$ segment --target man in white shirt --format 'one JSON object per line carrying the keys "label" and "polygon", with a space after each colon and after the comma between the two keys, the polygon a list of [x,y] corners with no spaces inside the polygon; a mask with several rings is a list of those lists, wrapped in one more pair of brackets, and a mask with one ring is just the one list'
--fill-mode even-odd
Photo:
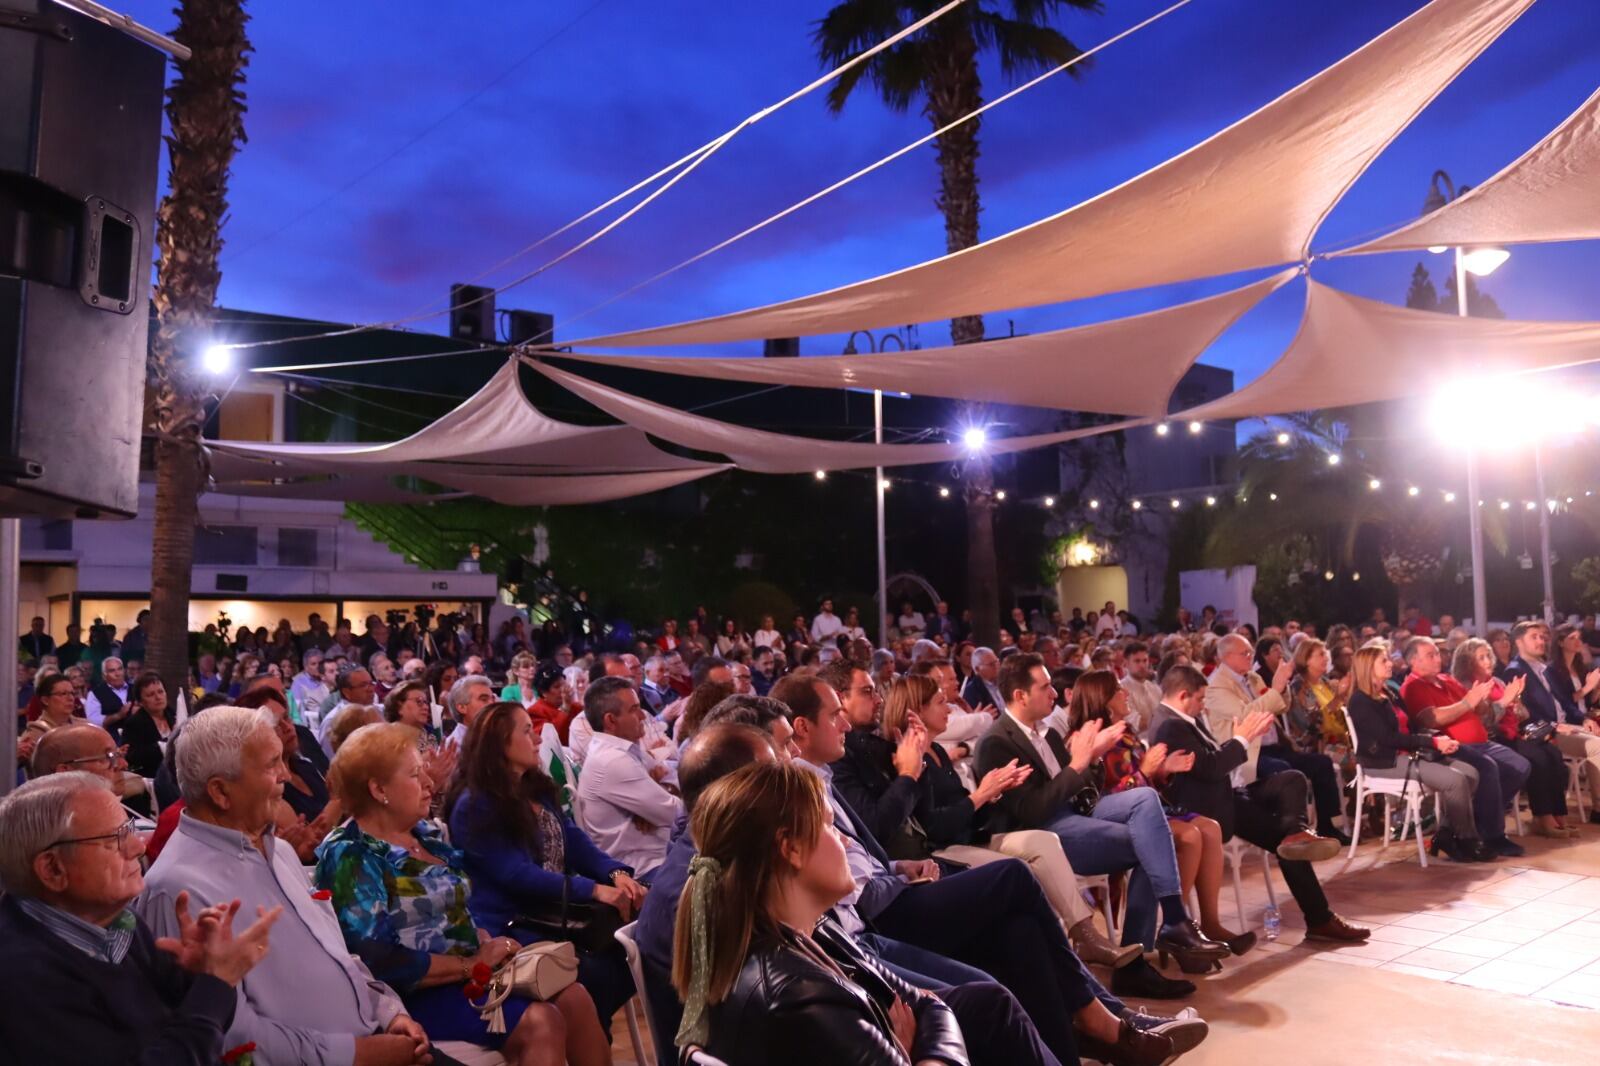
{"label": "man in white shirt", "polygon": [[446,744],[459,749],[464,743],[471,724],[482,711],[497,700],[492,684],[486,676],[469,674],[459,678],[451,688],[445,700],[457,720],[455,728],[446,739]]}
{"label": "man in white shirt", "polygon": [[1120,627],[1121,622],[1117,615],[1114,601],[1107,601],[1096,619],[1094,631],[1095,635],[1102,638],[1114,637]]}
{"label": "man in white shirt", "polygon": [[1119,684],[1128,697],[1129,711],[1127,720],[1129,729],[1141,737],[1150,727],[1155,712],[1161,701],[1161,688],[1155,682],[1149,647],[1142,642],[1132,641],[1123,647],[1126,675]]}
{"label": "man in white shirt", "polygon": [[834,613],[832,598],[822,599],[819,613],[813,618],[809,630],[813,643],[820,644],[839,633],[843,628],[842,620]]}
{"label": "man in white shirt", "polygon": [[646,715],[631,684],[621,678],[600,678],[586,691],[584,714],[593,730],[579,785],[579,796],[590,837],[604,852],[633,869],[635,878],[645,885],[665,859],[674,822],[683,814],[682,802],[660,785],[666,773],[659,765],[652,766],[639,745],[645,734]]}
{"label": "man in white shirt", "polygon": [[902,638],[920,638],[926,630],[926,625],[923,615],[915,610],[911,602],[903,602],[901,614],[896,620],[896,625]]}
{"label": "man in white shirt", "polygon": [[294,676],[290,688],[291,693],[297,706],[304,708],[317,708],[329,696],[331,689],[323,682],[322,669],[323,654],[320,649],[312,647],[306,650],[302,657],[302,671]]}
{"label": "man in white shirt", "polygon": [[101,663],[102,681],[92,687],[84,702],[85,717],[91,724],[104,725],[106,716],[116,715],[128,704],[130,692],[123,659],[111,655]]}

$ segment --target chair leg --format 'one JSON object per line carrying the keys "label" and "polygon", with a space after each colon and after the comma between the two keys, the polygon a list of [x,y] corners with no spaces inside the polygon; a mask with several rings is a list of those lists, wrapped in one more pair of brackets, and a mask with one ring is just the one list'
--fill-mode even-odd
{"label": "chair leg", "polygon": [[1428,857],[1420,825],[1421,819],[1421,797],[1408,797],[1408,817],[1414,825],[1414,833],[1420,866],[1425,869],[1428,865]]}
{"label": "chair leg", "polygon": [[1348,859],[1353,860],[1360,840],[1360,836],[1363,820],[1363,802],[1366,797],[1359,781],[1356,785],[1356,794],[1353,812],[1353,824],[1350,828],[1351,843]]}
{"label": "chair leg", "polygon": [[1115,910],[1113,906],[1111,886],[1108,879],[1107,885],[1101,894],[1102,910],[1106,923],[1108,939],[1113,943],[1119,943],[1119,934],[1115,920]]}
{"label": "chair leg", "polygon": [[1242,854],[1237,851],[1226,851],[1225,855],[1228,861],[1232,877],[1238,920],[1242,927],[1245,922],[1245,914],[1243,905],[1241,880],[1239,868],[1242,862]]}
{"label": "chair leg", "polygon": [[1390,843],[1392,832],[1392,795],[1384,794],[1384,813],[1382,826],[1383,836],[1381,850],[1386,850]]}
{"label": "chair leg", "polygon": [[646,1057],[646,1053],[639,1029],[637,1014],[633,1000],[629,1000],[624,1007],[624,1015],[633,1049],[636,1062],[643,1066],[653,1060]]}
{"label": "chair leg", "polygon": [[1271,853],[1263,848],[1261,852],[1262,857],[1264,882],[1270,906],[1276,907],[1276,897],[1271,875]]}

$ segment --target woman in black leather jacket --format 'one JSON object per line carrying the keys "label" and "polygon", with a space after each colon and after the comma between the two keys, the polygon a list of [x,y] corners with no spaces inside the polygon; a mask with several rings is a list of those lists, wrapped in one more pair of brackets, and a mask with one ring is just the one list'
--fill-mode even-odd
{"label": "woman in black leather jacket", "polygon": [[1393,664],[1383,646],[1366,646],[1355,652],[1351,670],[1353,685],[1347,708],[1358,765],[1368,777],[1410,780],[1437,792],[1441,826],[1430,847],[1433,855],[1443,851],[1455,862],[1490,862],[1496,857],[1479,838],[1473,812],[1473,794],[1479,778],[1473,766],[1453,760],[1426,761],[1420,754],[1431,748],[1446,756],[1455,751],[1459,743],[1443,734],[1430,737],[1415,735],[1403,726],[1385,687],[1393,672]]}
{"label": "woman in black leather jacket", "polygon": [[791,764],[756,763],[717,781],[696,801],[690,830],[699,850],[692,862],[676,918],[672,982],[686,1008],[675,1043],[682,1047],[698,1047],[733,1066],[835,1066],[967,1065],[973,1063],[1056,1063],[1030,1026],[1019,1027],[1014,1041],[987,1040],[974,1061],[949,1006],[939,998],[915,989],[863,953],[826,913],[855,888],[818,776]]}

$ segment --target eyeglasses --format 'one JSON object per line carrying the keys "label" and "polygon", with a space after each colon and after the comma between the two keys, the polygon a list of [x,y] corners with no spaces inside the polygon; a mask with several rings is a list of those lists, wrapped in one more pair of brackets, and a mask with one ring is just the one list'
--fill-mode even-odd
{"label": "eyeglasses", "polygon": [[131,815],[115,832],[85,837],[63,839],[48,846],[44,850],[71,844],[79,844],[114,839],[117,850],[124,853],[128,851],[129,840],[139,841],[136,835],[136,821]]}
{"label": "eyeglasses", "polygon": [[75,766],[81,764],[94,767],[98,767],[103,764],[106,769],[114,768],[124,756],[122,752],[114,750],[99,755],[87,756],[66,760],[66,764]]}

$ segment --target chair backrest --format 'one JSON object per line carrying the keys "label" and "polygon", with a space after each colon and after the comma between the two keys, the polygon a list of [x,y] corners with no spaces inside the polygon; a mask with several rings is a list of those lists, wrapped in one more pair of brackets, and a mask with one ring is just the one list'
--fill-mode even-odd
{"label": "chair backrest", "polygon": [[[1350,739],[1350,744],[1352,751],[1358,750],[1359,745],[1355,727],[1351,716],[1349,712],[1348,701],[1340,708]],[[1357,764],[1359,770],[1359,761]]]}
{"label": "chair backrest", "polygon": [[659,1029],[659,1021],[654,1015],[651,1009],[649,996],[645,994],[645,979],[642,958],[634,936],[637,926],[637,920],[625,924],[615,932],[614,937],[623,948],[629,970],[634,982],[636,991],[645,1008],[645,1014],[652,1033]]}

